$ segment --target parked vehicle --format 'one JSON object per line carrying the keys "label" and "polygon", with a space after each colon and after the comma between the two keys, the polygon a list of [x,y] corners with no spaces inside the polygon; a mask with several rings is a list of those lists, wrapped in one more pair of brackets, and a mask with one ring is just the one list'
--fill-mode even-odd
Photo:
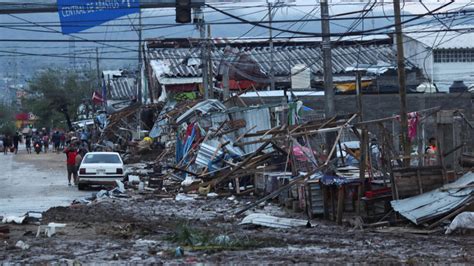
{"label": "parked vehicle", "polygon": [[79,167],[78,182],[78,189],[83,190],[86,186],[93,185],[115,185],[115,180],[124,180],[124,165],[122,160],[119,154],[115,152],[88,152],[84,157]]}

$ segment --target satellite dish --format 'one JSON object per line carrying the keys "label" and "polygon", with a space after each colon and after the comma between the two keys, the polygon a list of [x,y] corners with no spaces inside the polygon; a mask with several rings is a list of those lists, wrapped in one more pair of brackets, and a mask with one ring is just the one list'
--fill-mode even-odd
{"label": "satellite dish", "polygon": [[428,82],[424,82],[417,86],[416,91],[422,93],[435,93],[437,92],[436,87],[432,84]]}

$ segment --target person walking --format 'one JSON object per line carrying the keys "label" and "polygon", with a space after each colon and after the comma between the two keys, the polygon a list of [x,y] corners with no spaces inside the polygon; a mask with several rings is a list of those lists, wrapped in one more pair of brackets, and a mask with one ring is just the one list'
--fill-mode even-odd
{"label": "person walking", "polygon": [[77,149],[74,144],[72,144],[64,150],[64,154],[65,153],[67,158],[66,163],[67,166],[68,184],[70,186],[72,185],[71,180],[71,176],[72,176],[74,184],[78,183],[77,182],[77,176],[76,161],[77,153],[78,155]]}
{"label": "person walking", "polygon": [[47,153],[49,148],[49,136],[47,132],[45,132],[42,139],[43,140],[44,152]]}
{"label": "person walking", "polygon": [[58,135],[60,135],[60,149],[64,149],[65,148],[66,136],[64,132],[62,132]]}
{"label": "person walking", "polygon": [[18,152],[18,148],[20,140],[20,136],[18,132],[15,132],[17,133],[13,136],[13,140],[14,152],[16,155]]}
{"label": "person walking", "polygon": [[54,152],[55,150],[58,154],[59,153],[60,141],[60,136],[59,131],[54,132],[51,139],[54,146]]}
{"label": "person walking", "polygon": [[28,154],[31,154],[31,137],[30,135],[26,135],[25,140],[25,142],[26,150]]}
{"label": "person walking", "polygon": [[11,140],[9,135],[5,135],[3,139],[4,153],[6,156],[8,153],[8,151],[11,147]]}

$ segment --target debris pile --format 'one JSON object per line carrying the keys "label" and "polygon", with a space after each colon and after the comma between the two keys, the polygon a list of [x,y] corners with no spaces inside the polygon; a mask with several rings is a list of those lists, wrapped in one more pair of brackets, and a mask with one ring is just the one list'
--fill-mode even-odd
{"label": "debris pile", "polygon": [[[281,103],[248,105],[237,94],[224,103],[216,99],[194,100],[169,100],[165,103],[141,107],[133,105],[111,115],[107,119],[97,145],[121,152],[128,164],[127,175],[122,185],[157,198],[172,198],[178,201],[192,201],[197,198],[226,197],[231,195],[260,197],[236,208],[233,214],[240,215],[272,199],[296,212],[305,212],[310,220],[318,215],[341,224],[357,220],[360,228],[371,228],[390,224],[396,211],[417,225],[439,218],[441,214],[414,218],[405,214],[411,211],[416,212],[418,208],[412,204],[407,209],[402,205],[413,197],[427,197],[436,190],[443,191],[444,187],[458,179],[464,172],[457,171],[469,163],[469,153],[459,151],[464,145],[452,146],[445,139],[429,144],[432,150],[423,152],[425,129],[431,127],[441,130],[448,128],[446,114],[457,115],[461,112],[440,112],[440,106],[410,113],[409,136],[414,143],[413,152],[408,158],[400,149],[397,139],[400,132],[398,115],[363,122],[358,114],[342,114],[326,118],[316,111],[306,106],[298,99]],[[96,198],[124,196],[123,192],[116,194],[117,190],[97,192]],[[460,205],[447,206],[443,214],[453,218]],[[148,110],[153,122],[141,116],[143,108]],[[462,155],[459,160],[447,161],[452,154]],[[461,204],[472,203],[472,196],[466,197]],[[449,173],[446,166],[449,162],[456,168]]]}

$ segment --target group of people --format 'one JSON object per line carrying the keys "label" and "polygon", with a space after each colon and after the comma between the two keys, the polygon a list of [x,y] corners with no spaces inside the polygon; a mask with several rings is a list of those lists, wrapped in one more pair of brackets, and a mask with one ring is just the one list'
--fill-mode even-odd
{"label": "group of people", "polygon": [[0,137],[0,147],[3,147],[4,154],[8,154],[9,152],[17,154],[19,149],[19,144],[24,142],[27,153],[32,153],[32,149],[38,144],[42,152],[46,153],[50,150],[50,146],[52,146],[53,151],[58,153],[64,150],[73,138],[81,137],[81,142],[88,143],[88,134],[79,134],[75,132],[64,133],[64,132],[57,131],[50,133],[43,129],[43,130],[27,133],[21,134],[18,132],[12,135],[10,134],[6,134]]}
{"label": "group of people", "polygon": [[8,154],[8,152],[11,152],[17,154],[18,150],[19,143],[21,143],[21,138],[19,134],[20,133],[16,133],[12,136],[8,135],[9,134],[4,135],[2,139],[1,140],[4,154]]}

